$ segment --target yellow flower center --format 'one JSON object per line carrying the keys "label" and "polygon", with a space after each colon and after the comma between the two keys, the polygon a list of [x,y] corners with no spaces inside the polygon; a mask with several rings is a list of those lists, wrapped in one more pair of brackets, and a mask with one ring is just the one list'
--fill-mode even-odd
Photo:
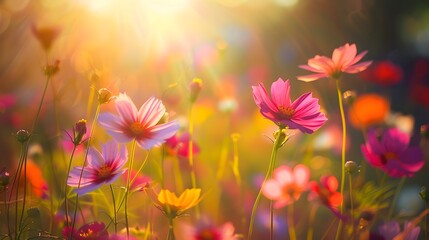
{"label": "yellow flower center", "polygon": [[78,235],[83,238],[87,238],[92,237],[93,233],[94,232],[90,229],[89,228],[87,232],[82,232]]}
{"label": "yellow flower center", "polygon": [[295,111],[294,109],[290,107],[280,106],[278,108],[281,114],[281,116],[289,119],[294,115]]}
{"label": "yellow flower center", "polygon": [[130,125],[129,129],[132,135],[135,137],[139,136],[145,132],[146,128],[139,122],[134,122]]}

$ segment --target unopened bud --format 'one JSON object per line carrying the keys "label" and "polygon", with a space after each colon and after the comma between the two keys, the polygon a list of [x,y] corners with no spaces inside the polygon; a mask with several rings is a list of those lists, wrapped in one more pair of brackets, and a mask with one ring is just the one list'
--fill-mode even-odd
{"label": "unopened bud", "polygon": [[198,97],[199,94],[202,88],[202,80],[198,78],[194,78],[190,84],[189,83],[190,95],[190,99],[192,103],[195,102]]}
{"label": "unopened bud", "polygon": [[28,131],[24,130],[20,130],[16,133],[16,137],[19,142],[23,143],[27,141],[30,137],[30,133]]}
{"label": "unopened bud", "polygon": [[429,193],[428,189],[424,186],[422,186],[421,188],[421,192],[420,190],[419,194],[422,199],[423,200],[427,202],[429,202]]}
{"label": "unopened bud", "polygon": [[85,135],[87,130],[86,126],[86,122],[88,122],[84,119],[80,119],[76,124],[74,130],[74,136],[73,143],[76,145],[78,145],[82,143],[82,140]]}
{"label": "unopened bud", "polygon": [[343,97],[345,101],[347,104],[352,105],[354,102],[356,98],[356,92],[354,91],[348,90],[343,93]]}
{"label": "unopened bud", "polygon": [[108,103],[112,98],[112,93],[106,88],[101,88],[100,90],[99,88],[98,94],[98,98],[99,104],[101,104]]}
{"label": "unopened bud", "polygon": [[356,162],[352,161],[347,161],[345,164],[345,170],[350,174],[352,174],[360,172],[359,166]]}
{"label": "unopened bud", "polygon": [[47,77],[51,77],[55,75],[55,74],[59,72],[60,68],[59,67],[60,62],[61,61],[57,60],[55,62],[51,64],[47,64],[43,69],[44,73]]}

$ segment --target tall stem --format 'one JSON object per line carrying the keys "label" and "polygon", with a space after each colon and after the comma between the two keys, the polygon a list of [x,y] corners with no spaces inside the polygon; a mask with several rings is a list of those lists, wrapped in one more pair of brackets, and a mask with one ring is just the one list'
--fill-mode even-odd
{"label": "tall stem", "polygon": [[[254,203],[252,210],[249,226],[248,235],[247,239],[249,239],[250,240],[252,235],[253,229],[254,220],[257,208],[262,194],[262,190],[267,180],[271,177],[273,169],[274,169],[276,157],[278,149],[282,146],[282,142],[286,139],[281,137],[280,138],[282,129],[281,127],[278,131],[279,133],[276,137],[273,146],[270,160],[267,172]],[[270,232],[273,226],[270,223]],[[270,209],[271,215],[270,215],[271,217],[272,213]]]}
{"label": "tall stem", "polygon": [[355,230],[354,217],[354,213],[353,196],[353,190],[352,179],[352,175],[353,174],[349,173],[349,186],[350,202],[351,216],[352,232],[353,239],[355,235]]}
{"label": "tall stem", "polygon": [[[191,101],[189,111],[189,140],[188,149],[189,155],[188,160],[189,158],[189,163],[191,170],[191,180],[192,188],[197,188],[196,180],[196,176],[195,171],[193,157],[193,136],[194,130],[193,111],[193,104]],[[199,205],[197,205],[196,208],[196,214],[197,220],[199,217]]]}
{"label": "tall stem", "polygon": [[[345,170],[346,148],[346,138],[347,134],[345,116],[344,112],[342,96],[342,92],[340,88],[340,78],[336,79],[336,84],[338,99],[340,113],[341,117],[342,127],[342,140],[341,161],[341,180],[340,191],[342,196],[344,195],[345,179]],[[340,219],[336,234],[336,240],[340,238],[342,230],[343,221]],[[344,207],[344,202],[342,197],[340,207],[340,214],[343,215]]]}
{"label": "tall stem", "polygon": [[69,227],[69,219],[68,202],[68,186],[67,184],[70,171],[71,170],[72,160],[74,156],[75,151],[77,147],[77,146],[75,143],[70,157],[70,158],[67,171],[65,183],[64,188],[64,203],[66,218],[66,226]]}
{"label": "tall stem", "polygon": [[395,208],[396,204],[399,194],[403,187],[406,179],[406,177],[402,177],[398,185],[398,186],[395,191],[394,196],[394,197],[390,206],[390,207],[388,214],[388,218],[386,218],[390,221],[393,215]]}
{"label": "tall stem", "polygon": [[[77,189],[79,189],[81,185],[81,182],[84,170],[86,165],[89,149],[89,148],[91,145],[92,138],[93,134],[96,124],[96,122],[98,118],[100,112],[101,106],[102,105],[98,104],[93,121],[91,127],[91,128],[87,142],[87,148],[85,152],[84,161],[82,165],[82,167],[80,175]],[[79,195],[77,194],[76,193],[75,204],[74,213],[73,215],[72,228],[70,232],[69,239],[73,239],[72,238],[71,234],[74,229],[76,220],[76,217],[79,199]]]}
{"label": "tall stem", "polygon": [[110,187],[112,199],[113,206],[114,218],[114,230],[116,236],[117,234],[117,218],[116,205],[114,193],[113,188],[111,183],[110,186]]}
{"label": "tall stem", "polygon": [[175,240],[174,229],[173,223],[173,219],[172,217],[168,217],[169,223],[169,229],[167,237],[167,240]]}
{"label": "tall stem", "polygon": [[131,154],[128,167],[127,186],[126,188],[125,197],[124,209],[125,213],[125,220],[127,236],[127,239],[129,239],[129,231],[128,212],[128,200],[130,188],[131,178],[131,172],[133,167],[133,163],[135,154],[136,144],[137,142],[135,138],[132,142],[131,150]]}
{"label": "tall stem", "polygon": [[[20,224],[20,231],[22,230],[23,226],[24,218],[24,214],[26,202],[27,188],[27,153],[29,151],[26,151],[25,153],[24,151],[24,156],[22,160],[23,160],[24,168],[24,188],[23,193],[24,191],[22,207],[21,211]],[[24,149],[28,149],[28,144],[30,143],[26,143]]]}
{"label": "tall stem", "polygon": [[309,219],[309,228],[307,234],[307,240],[313,240],[314,226],[314,222],[316,214],[317,208],[316,204],[311,207]]}

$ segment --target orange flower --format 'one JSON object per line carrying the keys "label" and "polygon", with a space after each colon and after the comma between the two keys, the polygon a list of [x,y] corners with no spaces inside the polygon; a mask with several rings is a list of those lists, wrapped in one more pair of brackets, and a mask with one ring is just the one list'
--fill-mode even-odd
{"label": "orange flower", "polygon": [[37,39],[45,51],[49,51],[53,43],[59,35],[60,31],[58,28],[52,27],[38,27],[32,26],[32,32],[33,34]]}
{"label": "orange flower", "polygon": [[349,120],[352,125],[357,128],[365,128],[372,125],[384,122],[389,112],[390,106],[389,102],[383,97],[379,95],[375,94],[363,94],[358,96],[351,106],[348,113]]}
{"label": "orange flower", "polygon": [[27,166],[26,175],[28,183],[30,183],[32,190],[36,196],[42,198],[46,197],[48,187],[46,182],[44,178],[43,177],[42,172],[39,166],[29,159],[27,159]]}

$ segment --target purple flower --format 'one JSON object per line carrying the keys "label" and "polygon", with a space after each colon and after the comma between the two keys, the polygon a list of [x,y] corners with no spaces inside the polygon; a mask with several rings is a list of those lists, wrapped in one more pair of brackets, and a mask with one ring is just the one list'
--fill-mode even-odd
{"label": "purple flower", "polygon": [[379,233],[385,238],[383,239],[390,239],[397,240],[395,239],[410,240],[417,240],[420,233],[420,227],[417,227],[413,226],[411,222],[405,222],[404,225],[404,230],[405,231],[401,232],[400,225],[398,222],[394,221],[390,221],[390,222],[385,223],[378,228]]}
{"label": "purple flower", "polygon": [[135,139],[140,147],[147,149],[160,145],[168,138],[173,136],[179,128],[179,125],[174,121],[166,123],[159,123],[161,119],[164,115],[166,110],[164,106],[160,100],[153,97],[149,98],[138,110],[135,105],[125,93],[121,93],[115,98],[116,109],[119,115],[116,115],[109,113],[100,114],[99,118],[99,122],[116,141],[122,143],[126,143]]}
{"label": "purple flower", "polygon": [[369,163],[373,166],[379,168],[391,176],[397,178],[405,176],[409,177],[413,176],[415,172],[419,171],[423,167],[424,163],[423,153],[418,146],[409,146],[410,139],[409,135],[395,128],[391,128],[386,131],[380,139],[374,130],[369,130],[366,144],[361,146],[362,153]]}
{"label": "purple flower", "polygon": [[128,160],[128,154],[126,149],[123,145],[118,149],[118,143],[111,141],[102,146],[102,154],[94,148],[90,147],[88,151],[88,165],[84,168],[80,185],[79,188],[79,180],[81,175],[82,167],[75,167],[70,173],[67,184],[72,187],[76,187],[75,192],[80,195],[82,195],[95,190],[105,184],[111,184],[127,170],[122,168]]}

